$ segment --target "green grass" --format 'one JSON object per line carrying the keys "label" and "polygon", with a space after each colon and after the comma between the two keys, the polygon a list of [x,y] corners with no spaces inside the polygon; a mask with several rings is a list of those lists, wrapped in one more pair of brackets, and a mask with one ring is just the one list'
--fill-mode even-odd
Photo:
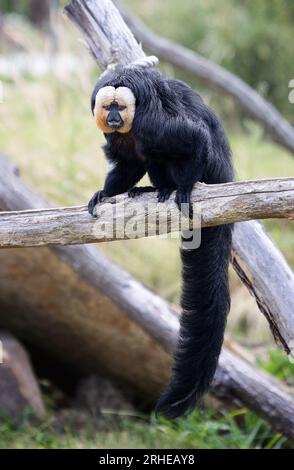
{"label": "green grass", "polygon": [[275,376],[279,379],[285,381],[290,384],[294,386],[294,363],[293,358],[290,358],[284,354],[281,350],[275,349],[271,349],[269,352],[268,358],[266,362],[263,362],[260,360],[257,361],[258,365],[268,372]]}
{"label": "green grass", "polygon": [[278,433],[273,433],[265,423],[253,414],[242,408],[233,412],[217,416],[208,411],[196,411],[184,419],[179,419],[173,422],[168,422],[163,419],[157,420],[153,417],[122,417],[111,420],[105,416],[99,419],[99,426],[93,419],[75,415],[75,420],[68,419],[68,421],[58,422],[58,417],[52,415],[40,423],[34,423],[29,419],[24,419],[22,424],[7,420],[0,422],[0,448],[47,448],[51,449],[62,448],[105,448],[109,449],[122,448],[148,448],[152,449],[167,448],[204,449],[218,449],[279,448],[286,445],[287,440]]}

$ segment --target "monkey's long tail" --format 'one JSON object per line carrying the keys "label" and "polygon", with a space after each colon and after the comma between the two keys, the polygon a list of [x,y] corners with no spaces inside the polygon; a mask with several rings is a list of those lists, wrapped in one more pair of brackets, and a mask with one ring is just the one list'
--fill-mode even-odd
{"label": "monkey's long tail", "polygon": [[177,417],[191,410],[199,399],[208,389],[214,377],[223,341],[226,319],[230,304],[230,297],[228,285],[228,264],[230,252],[232,226],[224,225],[219,227],[203,228],[201,232],[201,246],[196,249],[181,249],[181,255],[183,266],[182,313],[180,323],[180,331],[178,343],[174,357],[171,381],[157,403],[156,411],[169,419]]}

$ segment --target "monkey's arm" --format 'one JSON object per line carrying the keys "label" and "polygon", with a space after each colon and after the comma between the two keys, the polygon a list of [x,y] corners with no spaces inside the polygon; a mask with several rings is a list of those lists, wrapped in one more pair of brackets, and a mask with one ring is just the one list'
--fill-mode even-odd
{"label": "monkey's arm", "polygon": [[130,197],[135,197],[145,192],[152,192],[156,190],[158,191],[157,197],[159,202],[163,202],[168,199],[171,194],[176,188],[175,184],[173,184],[170,178],[167,173],[168,169],[163,163],[157,161],[155,162],[150,162],[150,161],[146,163],[146,168],[151,182],[154,186],[139,187],[135,187],[131,189],[128,193]]}
{"label": "monkey's arm", "polygon": [[96,192],[93,196],[89,202],[88,206],[88,210],[91,215],[93,215],[94,208],[98,202],[101,202],[105,197],[109,197],[117,195],[125,192],[132,188],[144,175],[146,172],[144,166],[137,162],[136,163],[124,162],[117,162],[107,175],[103,189]]}
{"label": "monkey's arm", "polygon": [[212,152],[211,151],[211,145],[210,136],[208,128],[200,123],[196,125],[192,125],[189,123],[183,133],[187,141],[191,142],[189,152],[185,152],[183,156],[170,163],[170,169],[172,176],[177,188],[175,201],[180,209],[185,210],[187,207],[180,205],[185,204],[190,205],[188,207],[190,215],[192,214],[192,208],[190,200],[191,194],[194,184],[198,181],[203,181],[204,173],[207,161]]}
{"label": "monkey's arm", "polygon": [[202,179],[203,171],[202,165],[198,163],[196,158],[191,158],[185,160],[185,162],[175,162],[171,167],[171,171],[172,175],[177,187],[176,192],[175,201],[180,211],[184,212],[184,215],[192,217],[193,212],[191,202],[191,194],[194,184]]}

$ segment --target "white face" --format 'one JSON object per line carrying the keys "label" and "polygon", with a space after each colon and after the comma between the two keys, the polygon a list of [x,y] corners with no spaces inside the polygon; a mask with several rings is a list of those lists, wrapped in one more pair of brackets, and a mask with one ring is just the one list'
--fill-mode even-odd
{"label": "white face", "polygon": [[97,127],[105,133],[110,133],[115,132],[126,133],[130,131],[133,121],[135,113],[135,96],[129,88],[125,87],[121,87],[115,88],[111,86],[105,86],[98,91],[95,101],[94,114]]}

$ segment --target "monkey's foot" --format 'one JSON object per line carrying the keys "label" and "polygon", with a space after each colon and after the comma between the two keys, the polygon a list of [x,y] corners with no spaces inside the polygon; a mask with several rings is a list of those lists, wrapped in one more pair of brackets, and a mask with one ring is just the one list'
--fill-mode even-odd
{"label": "monkey's foot", "polygon": [[101,203],[106,196],[106,195],[104,190],[100,190],[95,193],[91,199],[88,204],[88,211],[91,215],[95,217],[94,210],[95,207],[100,201]]}
{"label": "monkey's foot", "polygon": [[132,198],[133,198],[140,195],[141,194],[147,192],[154,192],[155,190],[155,188],[151,186],[147,186],[143,187],[135,187],[131,188],[128,192],[128,196]]}
{"label": "monkey's foot", "polygon": [[169,199],[171,195],[174,190],[174,188],[163,188],[158,190],[158,194],[157,196],[158,202],[164,202]]}
{"label": "monkey's foot", "polygon": [[185,217],[189,217],[191,220],[193,217],[193,207],[191,201],[191,191],[186,189],[179,188],[176,192],[175,203],[177,204],[178,208],[182,213]]}

